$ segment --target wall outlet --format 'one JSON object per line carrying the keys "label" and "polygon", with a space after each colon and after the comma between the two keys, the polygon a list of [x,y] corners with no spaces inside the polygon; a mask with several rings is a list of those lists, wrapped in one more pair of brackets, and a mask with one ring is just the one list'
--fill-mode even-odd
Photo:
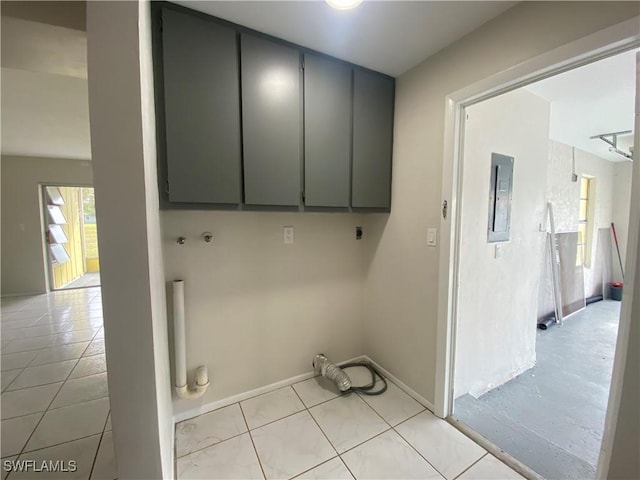
{"label": "wall outlet", "polygon": [[294,227],[292,226],[287,226],[283,227],[283,238],[284,244],[293,244],[294,242]]}
{"label": "wall outlet", "polygon": [[435,228],[429,228],[427,231],[427,245],[433,247],[437,246],[437,229]]}
{"label": "wall outlet", "polygon": [[496,259],[501,258],[503,253],[502,250],[502,245],[498,244],[496,244],[494,248],[494,258]]}
{"label": "wall outlet", "polygon": [[363,235],[363,232],[362,227],[357,226],[356,229],[356,239],[358,240],[362,239]]}

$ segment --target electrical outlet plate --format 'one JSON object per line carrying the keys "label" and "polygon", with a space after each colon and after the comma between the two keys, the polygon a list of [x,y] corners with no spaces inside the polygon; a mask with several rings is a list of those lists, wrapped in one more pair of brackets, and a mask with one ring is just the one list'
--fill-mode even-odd
{"label": "electrical outlet plate", "polygon": [[284,244],[293,244],[294,242],[294,227],[292,226],[287,226],[283,227],[283,238]]}

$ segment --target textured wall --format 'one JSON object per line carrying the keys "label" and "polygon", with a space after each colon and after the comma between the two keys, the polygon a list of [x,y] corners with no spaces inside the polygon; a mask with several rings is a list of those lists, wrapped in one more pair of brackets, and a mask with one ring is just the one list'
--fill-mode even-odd
{"label": "textured wall", "polygon": [[[456,356],[455,397],[467,393],[478,395],[511,379],[534,365],[538,293],[545,236],[539,229],[545,213],[546,162],[540,162],[548,152],[550,102],[521,89],[486,101],[468,108],[465,129],[461,240],[462,250],[460,254]],[[493,152],[514,157],[514,169],[510,237],[507,242],[487,243],[487,226],[491,168],[491,156]],[[501,250],[496,258],[496,247]]]}

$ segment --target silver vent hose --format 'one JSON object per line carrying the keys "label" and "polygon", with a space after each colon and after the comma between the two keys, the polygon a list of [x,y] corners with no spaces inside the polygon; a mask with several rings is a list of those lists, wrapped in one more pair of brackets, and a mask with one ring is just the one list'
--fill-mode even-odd
{"label": "silver vent hose", "polygon": [[348,375],[341,369],[329,361],[327,357],[323,354],[317,354],[313,360],[313,364],[315,373],[321,375],[335,383],[338,389],[343,393],[351,389],[351,381]]}
{"label": "silver vent hose", "polygon": [[[321,353],[314,356],[312,364],[316,375],[321,375],[334,383],[340,392],[344,393],[351,392],[357,392],[367,395],[378,395],[384,393],[387,389],[387,381],[372,365],[367,362],[359,362],[343,364],[341,368],[330,362],[324,354]],[[371,375],[371,382],[363,386],[353,386],[350,378],[343,369],[351,367],[364,367],[368,369]],[[382,386],[374,391],[378,377],[381,381]]]}

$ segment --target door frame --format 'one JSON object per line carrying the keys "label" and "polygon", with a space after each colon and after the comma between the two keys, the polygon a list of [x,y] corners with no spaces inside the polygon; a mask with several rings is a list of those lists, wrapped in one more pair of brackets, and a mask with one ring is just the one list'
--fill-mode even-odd
{"label": "door frame", "polygon": [[41,182],[38,184],[39,190],[39,197],[41,213],[41,235],[42,249],[44,253],[46,293],[62,290],[53,288],[53,273],[50,249],[47,240],[48,220],[46,208],[47,206],[47,198],[46,187],[63,187],[86,188],[95,188],[92,184],[73,183],[61,182]]}
{"label": "door frame", "polygon": [[[640,34],[637,28],[640,17],[635,17],[557,48],[447,95],[445,101],[444,145],[441,204],[443,209],[446,201],[447,217],[440,220],[441,238],[439,257],[439,274],[437,328],[436,372],[434,413],[443,419],[453,413],[453,400],[455,345],[459,277],[462,183],[464,164],[464,147],[465,107],[511,91],[526,85],[625,51],[640,47]],[[616,346],[616,359],[612,380],[612,394],[617,381],[621,382],[624,365],[620,368],[618,358],[622,349],[626,352],[626,344]],[[602,452],[608,452],[613,441],[612,429],[605,425]],[[609,455],[601,455],[598,466],[598,473],[605,471],[608,466]],[[628,329],[631,320],[629,315],[620,318],[620,330]],[[631,205],[630,218],[636,218],[640,205]],[[619,396],[610,398],[610,402],[619,402]],[[635,272],[627,271],[627,276],[632,277]],[[611,421],[608,411],[607,422]]]}

